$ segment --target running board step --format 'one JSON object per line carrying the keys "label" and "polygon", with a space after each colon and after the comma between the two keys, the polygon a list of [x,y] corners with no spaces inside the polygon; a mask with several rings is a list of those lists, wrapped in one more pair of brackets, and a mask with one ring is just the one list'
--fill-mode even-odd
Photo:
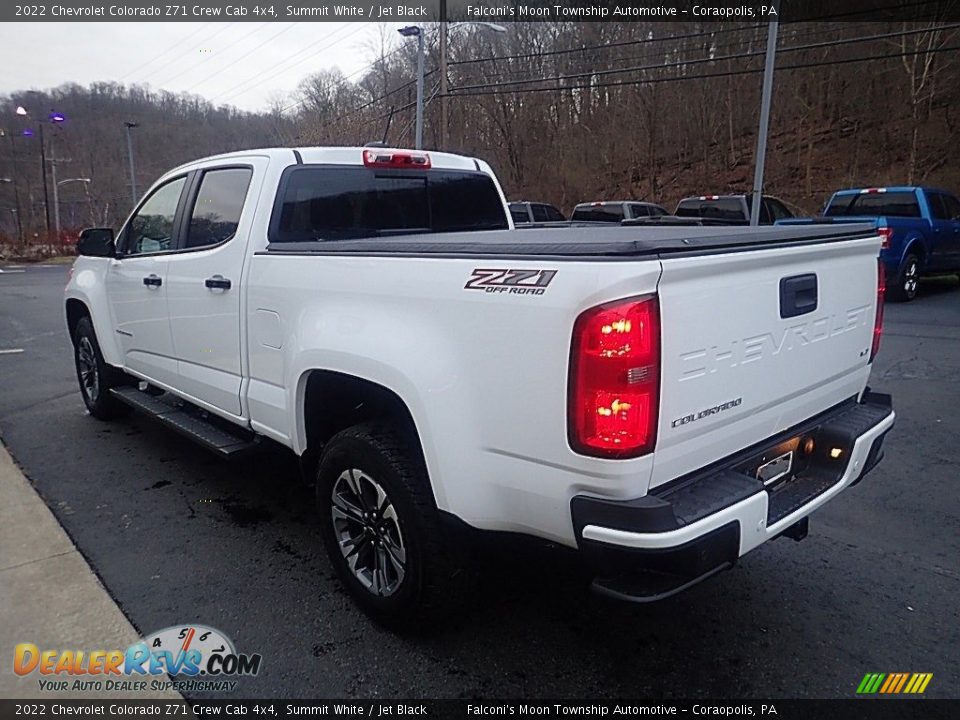
{"label": "running board step", "polygon": [[258,437],[251,433],[244,437],[225,430],[213,422],[197,415],[164,396],[153,396],[141,391],[135,387],[118,387],[110,390],[113,396],[137,410],[157,420],[164,425],[191,439],[222,457],[232,459],[258,446]]}

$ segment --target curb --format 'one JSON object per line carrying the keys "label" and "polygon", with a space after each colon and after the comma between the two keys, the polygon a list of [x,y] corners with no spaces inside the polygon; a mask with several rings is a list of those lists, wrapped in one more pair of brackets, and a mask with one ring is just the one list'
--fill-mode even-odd
{"label": "curb", "polygon": [[[84,681],[99,679],[95,676],[62,674],[44,676],[36,671],[22,678],[14,672],[13,660],[14,648],[19,643],[30,642],[42,649],[74,649],[86,651],[124,649],[142,638],[124,615],[49,509],[14,462],[4,445],[0,442],[0,698],[19,699],[183,699],[173,690],[137,693],[128,691],[85,691],[72,689],[75,680]],[[42,690],[38,680],[68,681],[67,690]]]}

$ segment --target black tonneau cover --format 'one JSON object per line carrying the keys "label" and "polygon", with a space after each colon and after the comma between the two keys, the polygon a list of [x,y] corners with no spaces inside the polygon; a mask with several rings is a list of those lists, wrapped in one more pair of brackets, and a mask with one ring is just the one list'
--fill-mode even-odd
{"label": "black tonneau cover", "polygon": [[760,228],[728,227],[606,227],[530,228],[522,230],[499,230],[289,243],[270,243],[268,249],[269,254],[348,254],[365,255],[539,257],[657,257],[662,255],[722,253],[865,238],[876,234],[875,226],[865,223],[838,225],[777,226]]}

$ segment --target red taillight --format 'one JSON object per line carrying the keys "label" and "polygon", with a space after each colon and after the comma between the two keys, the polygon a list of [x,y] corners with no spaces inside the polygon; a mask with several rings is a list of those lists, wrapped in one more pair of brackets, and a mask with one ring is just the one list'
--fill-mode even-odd
{"label": "red taillight", "polygon": [[885,294],[886,285],[885,278],[885,267],[882,261],[878,260],[877,277],[877,303],[872,343],[870,357],[870,362],[872,362],[879,349],[882,332]]}
{"label": "red taillight", "polygon": [[363,157],[364,165],[368,167],[393,168],[407,168],[428,169],[432,166],[428,153],[421,153],[401,152],[386,150],[372,150],[368,149],[363,151]]}
{"label": "red taillight", "polygon": [[589,309],[579,316],[574,325],[571,354],[568,408],[568,434],[573,451],[594,456],[616,458],[636,457],[651,452],[655,445],[658,414],[660,371],[660,326],[658,297],[654,295],[613,302]]}
{"label": "red taillight", "polygon": [[888,249],[890,245],[893,234],[893,228],[889,227],[883,227],[878,229],[878,233],[882,240],[881,249]]}

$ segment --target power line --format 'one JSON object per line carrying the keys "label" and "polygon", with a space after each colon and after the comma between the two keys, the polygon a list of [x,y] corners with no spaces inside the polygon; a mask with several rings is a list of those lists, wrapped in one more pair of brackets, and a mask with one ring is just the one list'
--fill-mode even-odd
{"label": "power line", "polygon": [[[344,81],[371,68],[387,59],[405,49],[405,45],[401,44],[389,52],[383,55],[372,62],[344,77]],[[408,82],[361,106],[350,111],[335,119],[336,120],[349,116],[393,94],[398,91],[415,83],[417,81],[413,80]],[[280,112],[285,112],[305,103],[302,99],[293,103],[283,108]],[[436,71],[434,70],[424,74],[426,77]]]}
{"label": "power line", "polygon": [[535,58],[577,53],[643,44],[672,41],[737,32],[743,32],[767,26],[765,24],[752,25],[734,28],[724,28],[679,35],[673,35],[651,38],[646,38],[587,46],[577,48],[496,56],[449,62],[449,66],[480,63],[488,61],[496,62],[505,60]]}
{"label": "power line", "polygon": [[[462,91],[492,87],[500,87],[572,80],[651,70],[659,70],[708,63],[749,58],[764,54],[765,49],[734,54],[685,60],[667,64],[662,63],[580,72],[576,73],[538,78],[528,78],[492,83],[462,86],[455,90]],[[791,52],[865,42],[930,32],[929,28],[904,31],[821,42],[778,49],[778,53]],[[948,25],[938,26],[937,30],[948,30],[960,27],[960,22]]]}
{"label": "power line", "polygon": [[[607,64],[616,61],[643,61],[658,58],[663,59],[668,51],[664,50],[654,52],[606,59]],[[520,67],[514,67],[492,72],[481,72],[482,79],[487,80],[512,75],[516,75],[528,72],[528,68]],[[711,52],[742,47],[745,40],[733,40],[727,43],[711,45]],[[821,28],[803,33],[791,33],[790,37],[794,40],[807,37],[822,36],[824,32]]]}
{"label": "power line", "polygon": [[212,23],[204,23],[200,28],[199,28],[185,37],[156,56],[138,66],[124,75],[120,79],[121,82],[128,78],[167,54],[186,42],[202,31]]}
{"label": "power line", "polygon": [[[457,92],[456,96],[465,97],[517,93],[558,92],[580,89],[591,89],[609,87],[677,82],[761,73],[763,68],[744,69],[671,77],[613,81],[609,82],[535,88],[529,88],[521,90],[502,90],[490,85],[493,89],[470,92]],[[777,66],[777,72],[827,66],[939,53],[960,49],[960,44],[932,49],[925,49],[895,53],[886,53],[868,56]]]}
{"label": "power line", "polygon": [[[246,51],[248,55],[270,42],[281,35],[298,26],[298,23],[290,23],[266,39],[262,42]],[[224,68],[221,68],[191,86],[183,92],[189,93],[221,72]]]}
{"label": "power line", "polygon": [[[256,78],[281,65],[285,65],[297,55],[301,54],[315,45],[322,40],[315,41],[300,51],[253,76],[246,81],[234,86],[228,90],[213,96],[212,100],[229,94],[240,87],[244,87],[243,91],[233,97],[238,97],[261,85],[323,52],[365,29],[363,25],[359,25],[356,29],[305,57],[290,64],[280,70],[257,82],[251,82]],[[340,28],[333,31],[330,35],[324,36],[323,40],[330,39]]]}
{"label": "power line", "polygon": [[[166,80],[156,83],[160,85],[168,84],[190,72],[196,71],[205,63],[218,56],[211,54],[199,63],[190,66]],[[224,52],[252,35],[265,27],[268,23],[264,22],[258,26],[254,26],[253,29],[230,42],[219,51]],[[212,36],[203,42],[209,42]],[[219,32],[214,35],[220,34]]]}

